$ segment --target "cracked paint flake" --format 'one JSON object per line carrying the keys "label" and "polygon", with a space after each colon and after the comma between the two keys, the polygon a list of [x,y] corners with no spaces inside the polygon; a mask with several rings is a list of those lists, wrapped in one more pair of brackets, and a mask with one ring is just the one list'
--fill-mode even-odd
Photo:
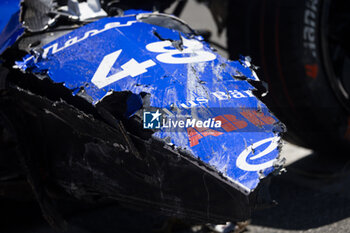
{"label": "cracked paint flake", "polygon": [[[179,32],[166,28],[137,21],[136,16],[105,18],[86,25],[69,33],[42,47],[48,56],[36,60],[30,59],[30,55],[24,58],[24,62],[16,62],[17,66],[23,70],[36,74],[46,71],[48,76],[55,82],[62,83],[73,91],[83,87],[84,95],[88,96],[92,104],[101,103],[113,93],[128,91],[142,99],[142,93],[150,94],[149,107],[160,109],[164,108],[175,116],[174,120],[182,119],[184,115],[189,114],[194,119],[220,118],[226,120],[221,128],[200,128],[191,126],[186,128],[170,129],[161,129],[152,136],[164,139],[170,139],[170,143],[179,148],[184,148],[197,158],[223,175],[230,184],[248,194],[256,188],[261,178],[267,176],[275,170],[279,155],[278,145],[282,131],[277,129],[274,125],[278,121],[269,111],[266,106],[251,93],[255,89],[246,79],[258,80],[249,60],[237,61],[230,62],[212,51],[207,44],[181,32],[180,34],[185,46],[183,50],[176,47],[172,43],[164,45],[166,40],[161,40],[149,32],[156,32],[164,38],[175,41],[179,39]],[[110,70],[105,79],[117,73],[127,72],[128,67],[122,65],[132,60],[141,72],[136,75],[126,75],[115,82],[99,88],[92,82],[92,78],[100,66],[106,56],[120,50],[120,55],[114,60]],[[102,32],[93,36],[87,37],[82,41],[71,43],[73,38],[83,38],[86,33],[98,30]],[[140,68],[145,61],[152,61],[154,65]],[[62,49],[53,53],[49,48],[55,45]],[[107,25],[115,25],[114,29],[102,31]],[[188,110],[182,106],[192,106]],[[245,76],[239,79],[234,76]],[[178,111],[174,112],[175,104]]]}

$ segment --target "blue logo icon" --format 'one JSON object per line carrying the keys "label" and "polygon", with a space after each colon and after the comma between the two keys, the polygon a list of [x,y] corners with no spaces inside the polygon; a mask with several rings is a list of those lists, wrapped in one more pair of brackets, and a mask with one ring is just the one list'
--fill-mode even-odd
{"label": "blue logo icon", "polygon": [[143,125],[144,129],[160,129],[161,127],[161,114],[158,109],[156,112],[151,112],[145,111],[143,115]]}

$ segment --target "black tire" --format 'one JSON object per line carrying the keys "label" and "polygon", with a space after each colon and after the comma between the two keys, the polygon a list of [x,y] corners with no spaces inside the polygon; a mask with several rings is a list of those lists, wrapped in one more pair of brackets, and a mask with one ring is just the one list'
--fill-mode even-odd
{"label": "black tire", "polygon": [[287,125],[288,131],[286,139],[298,144],[319,150],[330,149],[338,146],[350,148],[350,139],[348,121],[348,112],[341,102],[331,84],[332,78],[327,70],[329,55],[325,50],[327,42],[325,34],[329,7],[325,4],[330,4],[331,0],[245,0],[231,0],[229,9],[230,15],[228,22],[228,40],[230,56],[234,60],[240,55],[251,56],[254,64],[260,67],[257,71],[259,78],[269,83],[269,93],[263,100],[279,119]]}

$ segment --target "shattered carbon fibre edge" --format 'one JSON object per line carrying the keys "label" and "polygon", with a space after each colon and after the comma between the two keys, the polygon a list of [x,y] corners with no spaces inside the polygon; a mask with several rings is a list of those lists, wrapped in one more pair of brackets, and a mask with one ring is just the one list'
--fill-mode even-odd
{"label": "shattered carbon fibre edge", "polygon": [[[247,59],[235,62],[228,62],[223,58],[213,52],[202,42],[190,35],[180,34],[181,41],[186,48],[182,51],[176,48],[168,49],[180,38],[177,31],[136,21],[135,15],[116,18],[105,18],[80,28],[44,46],[42,53],[26,57],[24,62],[17,62],[18,67],[25,71],[41,74],[46,73],[54,82],[62,83],[75,94],[82,96],[88,101],[94,104],[98,103],[112,91],[131,91],[132,95],[128,99],[127,110],[121,115],[126,119],[140,111],[141,106],[168,110],[176,115],[175,120],[179,120],[176,114],[181,115],[190,114],[192,118],[201,119],[222,119],[236,125],[231,125],[219,131],[212,129],[202,131],[195,128],[174,131],[167,129],[158,130],[154,135],[160,138],[169,138],[175,146],[185,148],[197,157],[208,163],[224,174],[227,178],[242,187],[241,190],[247,194],[257,186],[259,178],[272,172],[271,158],[259,163],[270,165],[260,166],[256,164],[244,165],[252,172],[237,175],[235,158],[232,158],[232,153],[237,156],[255,142],[274,137],[279,131],[278,120],[272,116],[264,104],[254,97],[251,92],[254,88],[248,81],[259,82]],[[269,152],[277,159],[278,153],[278,138],[269,140],[275,145],[275,152],[268,147]],[[150,95],[148,104],[141,99],[144,92]],[[94,74],[92,78],[82,77],[80,73]],[[181,57],[181,55],[195,53],[195,57]],[[146,31],[143,35],[135,35],[135,31]],[[96,48],[91,51],[91,44],[97,44]],[[155,33],[163,36],[161,41]],[[103,45],[108,40],[108,49]],[[254,151],[256,147],[252,146],[248,149]],[[246,118],[239,120],[238,116],[243,116]],[[261,175],[260,167],[265,167]],[[118,69],[115,64],[120,64]],[[255,155],[259,158],[263,155]],[[212,156],[207,155],[215,152]],[[212,148],[212,153],[208,149]],[[267,153],[263,151],[259,154]]]}
{"label": "shattered carbon fibre edge", "polygon": [[[248,58],[243,58],[239,61],[229,62],[212,51],[199,37],[154,25],[150,25],[137,20],[135,15],[116,18],[106,18],[84,26],[45,45],[43,49],[25,57],[24,62],[16,62],[17,66],[28,76],[33,73],[43,82],[48,79],[55,85],[59,85],[71,91],[73,97],[82,98],[96,108],[96,117],[100,117],[114,127],[120,119],[125,126],[128,140],[135,142],[135,138],[146,135],[168,144],[164,146],[171,153],[178,151],[183,155],[182,159],[186,160],[201,170],[203,175],[208,174],[214,179],[213,184],[222,182],[234,188],[232,192],[236,198],[231,205],[238,206],[244,203],[246,210],[241,209],[233,215],[228,213],[215,217],[215,211],[220,212],[219,208],[212,212],[213,216],[203,216],[198,211],[196,216],[201,219],[216,219],[222,221],[225,215],[237,220],[249,217],[251,203],[242,197],[252,194],[261,180],[270,174],[279,173],[283,168],[283,159],[279,159],[281,144],[280,134],[284,127],[251,92],[265,94],[265,91],[254,87],[259,81]],[[190,112],[192,117],[204,119],[223,116],[225,120],[240,119],[241,125],[229,121],[230,127],[219,130],[208,129],[204,130],[193,128],[200,139],[192,141],[188,129],[177,132],[169,130],[151,130],[135,129],[135,126],[142,128],[143,111],[146,107],[152,109],[165,109],[172,112],[176,109],[182,114]],[[103,78],[107,78],[124,70],[118,67],[132,60],[139,64],[148,59],[154,63],[149,63],[144,73],[127,76],[116,82],[110,83],[102,87],[91,81],[107,55],[115,52],[122,49],[119,55]],[[262,155],[270,146],[253,147],[254,143],[277,136],[276,146],[269,157],[259,163],[271,163],[268,169],[245,172],[236,167],[236,158],[232,158],[226,153],[229,151],[237,156],[245,151],[249,154]],[[169,49],[175,58],[183,53],[203,54],[207,53],[216,60],[208,60],[206,65],[201,61],[196,64],[166,64],[159,55],[167,55]],[[63,177],[56,177],[66,189],[71,191],[74,196],[79,196],[78,192],[84,190],[83,186],[78,189],[73,188],[66,184],[80,184],[79,180],[66,183]],[[219,158],[208,158],[208,147],[219,154],[222,150],[215,145],[226,145],[230,140],[234,141],[223,149],[223,156]],[[137,145],[133,156],[142,157],[142,146]],[[111,100],[111,93],[125,93],[129,93]],[[189,208],[188,204],[181,204],[174,208],[195,209],[199,206]],[[159,47],[147,49],[147,45],[160,43],[165,42]],[[130,202],[151,200],[153,198],[144,196],[140,200],[136,199]],[[179,37],[185,48],[176,48]],[[220,196],[215,189],[221,185],[208,189]],[[123,190],[113,190],[115,194],[122,194]],[[164,40],[160,41],[154,32],[158,33]],[[207,103],[206,112],[200,109]],[[219,161],[227,161],[223,168]],[[184,217],[196,214],[190,211]],[[199,41],[202,45],[196,48],[198,43],[193,41]],[[97,192],[96,187],[89,187],[95,190],[91,193]],[[193,177],[194,182],[201,180]],[[237,194],[234,189],[245,195]],[[168,78],[169,82],[160,81]],[[178,92],[181,87],[185,92]],[[104,44],[109,41],[107,49]],[[154,52],[160,53],[156,58]],[[237,131],[231,132],[235,126]],[[267,125],[264,120],[272,123]],[[242,115],[247,118],[242,121]],[[177,167],[181,173],[182,167]],[[246,110],[243,115],[241,109]],[[159,66],[156,71],[152,69]],[[127,195],[133,196],[133,192]]]}

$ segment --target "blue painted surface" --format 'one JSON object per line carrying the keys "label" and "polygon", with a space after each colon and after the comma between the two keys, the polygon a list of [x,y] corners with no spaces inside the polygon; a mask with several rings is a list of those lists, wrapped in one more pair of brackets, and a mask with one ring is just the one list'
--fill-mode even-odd
{"label": "blue painted surface", "polygon": [[15,13],[19,12],[20,8],[20,0],[0,0],[0,32],[2,32],[2,31],[8,23],[10,19]]}
{"label": "blue painted surface", "polygon": [[[162,109],[166,108],[175,115],[174,120],[183,119],[183,115],[188,115],[192,118],[204,120],[220,116],[231,122],[225,124],[231,124],[219,128],[199,129],[187,128],[174,130],[164,128],[153,135],[162,138],[170,137],[173,144],[191,151],[194,155],[223,173],[233,184],[242,188],[245,192],[249,192],[255,188],[259,182],[260,175],[267,175],[274,170],[272,163],[278,156],[279,152],[277,146],[280,137],[273,132],[275,127],[273,123],[279,121],[271,115],[265,105],[249,92],[253,87],[246,81],[235,79],[234,76],[245,76],[251,79],[255,79],[250,68],[238,61],[229,62],[224,58],[212,51],[206,43],[188,35],[181,34],[182,40],[188,40],[203,47],[192,52],[180,51],[171,45],[163,47],[161,51],[156,52],[150,48],[150,44],[162,42],[153,34],[154,30],[165,39],[180,40],[179,32],[169,29],[136,21],[135,15],[116,18],[105,18],[82,27],[44,46],[45,51],[42,57],[35,58],[29,55],[21,62],[16,63],[24,70],[30,68],[33,73],[47,71],[48,75],[54,82],[61,83],[73,91],[85,86],[86,93],[92,98],[92,104],[98,102],[110,91],[130,91],[137,95],[143,92],[150,94],[150,106]],[[151,66],[147,68],[145,72],[139,75],[125,77],[99,89],[92,80],[99,67],[108,64],[103,61],[107,55],[116,54],[118,50],[122,50],[110,70],[106,68],[108,72],[108,77],[122,71],[121,67],[132,59],[140,63],[148,61]],[[181,61],[185,58],[194,59],[200,52],[210,61],[173,64],[166,63],[171,60],[176,62]],[[256,113],[255,118],[263,124],[257,126],[252,117],[247,117],[248,111]],[[128,111],[128,115],[132,115],[140,106],[134,105]],[[195,132],[200,139],[196,140],[191,136],[190,132]],[[262,122],[262,114],[267,117],[268,123]],[[133,97],[136,101],[130,100],[130,103],[137,103],[141,98]],[[174,111],[173,106],[177,106],[178,112]],[[271,138],[264,143],[258,143],[264,140]],[[243,158],[240,165],[238,157]],[[259,109],[260,113],[255,112]]]}
{"label": "blue painted surface", "polygon": [[15,0],[7,1],[2,0],[0,3],[0,54],[4,52],[6,48],[7,48],[15,43],[18,38],[24,31],[24,29],[19,21],[20,15],[20,2],[19,0]]}

